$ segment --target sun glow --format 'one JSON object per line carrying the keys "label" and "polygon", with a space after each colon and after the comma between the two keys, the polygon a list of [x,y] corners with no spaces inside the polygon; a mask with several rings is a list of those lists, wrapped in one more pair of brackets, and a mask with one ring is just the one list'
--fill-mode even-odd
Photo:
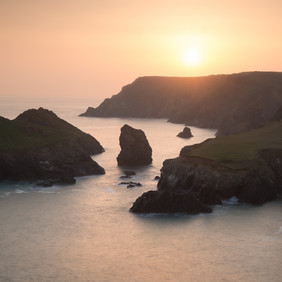
{"label": "sun glow", "polygon": [[198,49],[194,48],[189,48],[191,49],[186,50],[183,55],[183,61],[190,66],[196,66],[201,62],[202,56],[201,58],[201,53]]}

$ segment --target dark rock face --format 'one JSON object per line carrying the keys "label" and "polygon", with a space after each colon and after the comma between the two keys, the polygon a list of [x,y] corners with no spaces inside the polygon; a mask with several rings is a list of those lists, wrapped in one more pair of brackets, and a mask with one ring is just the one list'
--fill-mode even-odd
{"label": "dark rock face", "polygon": [[198,199],[196,194],[190,191],[183,191],[180,193],[169,192],[159,191],[148,191],[138,198],[133,205],[130,210],[135,213],[187,213],[191,214],[206,213],[211,213],[212,209],[202,204]]}
{"label": "dark rock face", "polygon": [[193,137],[192,132],[191,134],[191,129],[188,127],[184,127],[183,131],[178,134],[177,137],[184,138],[189,138]]}
{"label": "dark rock face", "polygon": [[158,191],[149,191],[137,199],[130,210],[136,213],[172,213],[179,212],[195,214],[202,212],[211,212],[211,208],[206,206],[221,204],[221,200],[230,198],[234,196],[238,198],[239,201],[258,205],[275,199],[282,190],[282,150],[276,150],[272,149],[262,151],[257,159],[252,161],[249,166],[243,169],[232,169],[221,165],[214,161],[196,157],[181,156],[174,159],[170,159],[165,161],[161,170],[161,177],[158,183]]}
{"label": "dark rock face", "polygon": [[118,164],[120,166],[136,166],[147,165],[152,163],[152,150],[144,133],[142,130],[133,128],[128,125],[124,125],[121,129],[120,139],[119,137],[120,143],[121,151],[117,158]]}
{"label": "dark rock face", "polygon": [[192,191],[198,194],[199,199],[202,203],[212,205],[220,203],[221,199],[227,199],[236,196],[240,201],[253,204],[260,204],[275,199],[277,195],[279,187],[278,186],[279,178],[264,160],[256,160],[247,168],[238,170],[225,167],[213,161],[194,157],[178,157],[178,158],[165,161],[162,170],[162,174],[158,184],[159,191]]}
{"label": "dark rock face", "polygon": [[[8,179],[19,181],[34,181],[41,180],[37,184],[43,186],[49,186],[55,183],[75,184],[75,177],[96,174],[104,174],[105,170],[93,160],[90,155],[100,153],[104,151],[103,147],[100,144],[94,137],[81,131],[77,128],[58,118],[53,112],[40,108],[40,109],[26,111],[14,120],[9,122],[9,126],[15,125],[15,129],[19,128],[18,138],[26,138],[26,131],[28,136],[32,133],[31,143],[36,138],[38,146],[32,147],[28,146],[24,148],[4,149],[0,149],[0,180]],[[2,123],[4,130],[6,124]],[[46,144],[46,140],[52,140]],[[12,134],[16,134],[13,130]],[[6,145],[2,142],[2,146]]]}
{"label": "dark rock face", "polygon": [[82,116],[105,117],[127,117],[160,118],[168,118],[170,122],[189,124],[188,125],[209,128],[218,128],[220,135],[232,134],[252,129],[257,127],[269,121],[282,104],[282,72],[246,72],[237,74],[225,75],[214,75],[202,77],[141,77],[137,79],[132,83],[122,88],[121,92],[104,101],[99,107],[95,108],[89,107],[85,113],[81,114]]}

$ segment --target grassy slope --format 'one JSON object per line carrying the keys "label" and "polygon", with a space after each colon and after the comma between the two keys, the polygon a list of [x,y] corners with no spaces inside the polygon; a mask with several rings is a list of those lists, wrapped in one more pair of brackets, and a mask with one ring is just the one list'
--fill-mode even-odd
{"label": "grassy slope", "polygon": [[80,130],[64,121],[51,112],[43,109],[41,110],[30,110],[22,114],[14,120],[10,120],[0,117],[0,150],[18,150],[43,147],[53,143],[67,139],[77,138],[82,133]]}
{"label": "grassy slope", "polygon": [[60,131],[50,128],[20,121],[16,121],[4,120],[1,117],[0,122],[0,150],[18,150],[32,148],[39,148],[64,139],[66,138],[66,134]]}
{"label": "grassy slope", "polygon": [[282,121],[278,121],[276,122],[271,122],[260,128],[239,134],[226,136],[222,136],[208,140],[197,146],[190,151],[184,152],[183,155],[201,157],[213,160],[232,168],[238,168],[245,167],[248,163],[250,161],[254,159],[259,151],[265,149],[282,149]]}

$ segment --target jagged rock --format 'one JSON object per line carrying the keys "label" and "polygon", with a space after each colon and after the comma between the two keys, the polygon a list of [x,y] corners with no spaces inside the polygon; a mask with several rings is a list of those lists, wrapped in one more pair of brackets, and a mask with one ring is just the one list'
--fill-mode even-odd
{"label": "jagged rock", "polygon": [[192,214],[205,213],[209,213],[213,210],[211,208],[204,205],[200,202],[195,193],[188,191],[184,191],[180,193],[169,192],[157,191],[148,191],[136,200],[130,210],[135,213],[187,213]]}
{"label": "jagged rock", "polygon": [[243,169],[232,169],[221,165],[213,161],[205,159],[193,157],[179,157],[171,160],[166,160],[163,165],[161,178],[158,183],[158,189],[161,191],[172,191],[176,193],[180,191],[192,191],[198,194],[198,196],[202,203],[211,205],[220,204],[220,199],[228,199],[235,196],[241,201],[253,204],[260,204],[272,200],[276,197],[278,192],[277,179],[275,175],[265,162],[258,160],[251,162],[249,166]]}
{"label": "jagged rock", "polygon": [[[282,121],[274,121],[254,130],[236,135],[223,136],[207,140],[203,143],[184,147],[181,151],[179,157],[173,159],[165,160],[161,172],[161,177],[158,182],[158,191],[153,191],[138,198],[131,209],[134,212],[174,212],[176,203],[183,204],[178,198],[188,193],[190,199],[196,199],[201,205],[213,205],[220,204],[221,200],[236,197],[239,201],[258,205],[275,199],[282,190]],[[197,209],[191,211],[195,213]]]}
{"label": "jagged rock", "polygon": [[193,137],[192,132],[191,134],[191,129],[188,127],[184,127],[183,131],[178,134],[177,137],[184,138],[189,138]]}
{"label": "jagged rock", "polygon": [[120,142],[121,151],[117,158],[118,164],[120,166],[136,166],[147,165],[152,163],[152,150],[145,135],[143,131],[139,129],[135,129],[126,124],[121,128],[121,132],[119,140]]}

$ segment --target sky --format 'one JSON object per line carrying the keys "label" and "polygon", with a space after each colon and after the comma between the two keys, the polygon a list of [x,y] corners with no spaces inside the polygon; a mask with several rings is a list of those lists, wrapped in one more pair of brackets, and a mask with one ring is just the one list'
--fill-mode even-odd
{"label": "sky", "polygon": [[117,94],[123,86],[130,83],[140,76],[197,76],[248,71],[282,71],[282,0],[276,0],[228,0],[149,0],[137,1],[115,0],[0,0],[0,100],[40,99],[86,101],[93,102]]}

